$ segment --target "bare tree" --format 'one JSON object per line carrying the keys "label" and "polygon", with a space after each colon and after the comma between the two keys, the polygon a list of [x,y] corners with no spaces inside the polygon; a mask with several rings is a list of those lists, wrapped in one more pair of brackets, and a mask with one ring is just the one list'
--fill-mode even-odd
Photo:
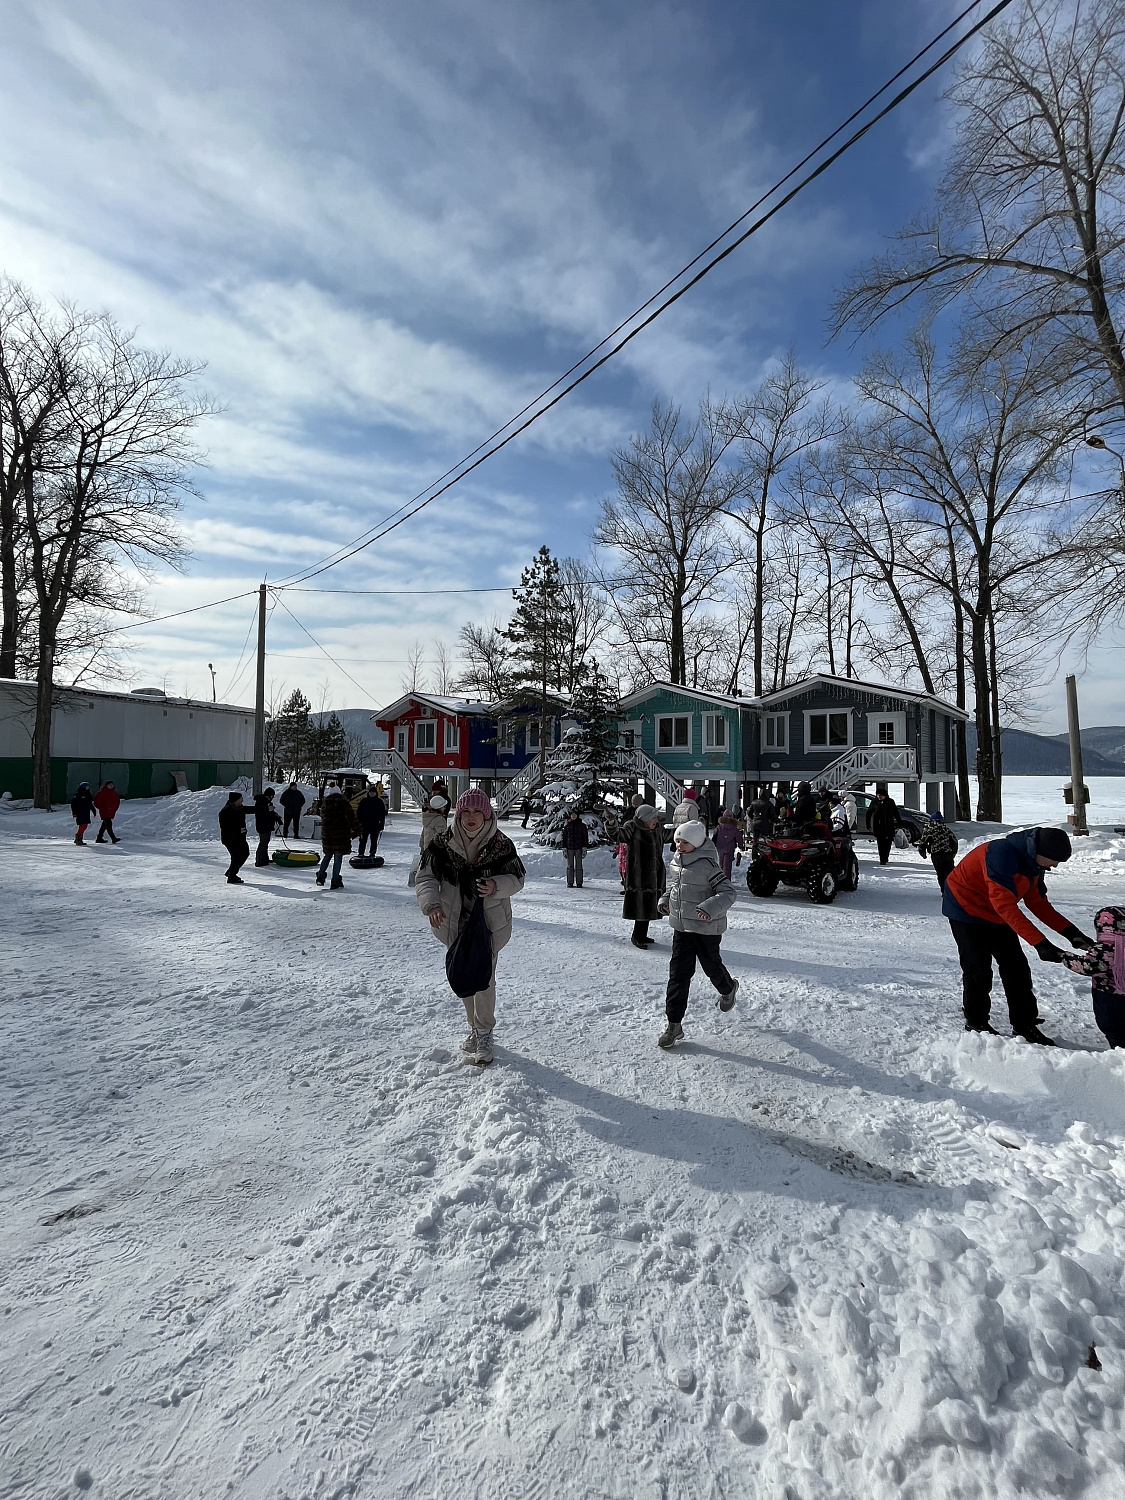
{"label": "bare tree", "polygon": [[1125,279],[1125,9],[1118,0],[1043,0],[1018,12],[1015,21],[990,28],[981,47],[963,63],[948,96],[961,112],[956,144],[931,212],[899,235],[904,249],[882,257],[852,280],[837,300],[834,325],[865,328],[921,290],[942,304],[977,287],[1000,312],[994,335],[1016,345],[1045,331],[1054,347],[1057,379],[1094,377],[1121,414],[1125,412],[1125,360],[1121,340],[1122,295]]}
{"label": "bare tree", "polygon": [[[902,356],[876,355],[856,383],[872,417],[864,432],[861,460],[879,493],[883,537],[896,546],[893,568],[879,575],[889,592],[902,577],[943,593],[961,621],[972,678],[977,735],[978,819],[1002,818],[1001,711],[1012,704],[1004,689],[1024,675],[1042,644],[1066,631],[1068,598],[1057,586],[1061,562],[1080,550],[1081,517],[1068,498],[1068,454],[1081,423],[1059,397],[1051,354],[1032,339],[1003,351],[983,350],[967,335],[942,362],[925,330],[913,333]],[[902,611],[904,626],[918,634],[908,601]]]}
{"label": "bare tree", "polygon": [[687,631],[700,606],[717,598],[717,581],[730,553],[720,518],[735,502],[744,485],[742,466],[732,459],[733,430],[725,412],[705,398],[695,421],[685,422],[678,407],[653,404],[650,432],[632,438],[627,448],[617,450],[612,460],[617,483],[617,495],[604,501],[593,541],[614,555],[607,587],[617,622],[628,639],[641,641],[646,648],[657,643],[648,626],[667,619],[666,653],[662,669],[674,683],[688,682]]}
{"label": "bare tree", "polygon": [[559,578],[564,632],[559,651],[561,669],[559,687],[569,692],[575,691],[581,678],[584,666],[591,660],[605,638],[610,612],[603,590],[590,576],[590,567],[574,558],[564,558],[559,561]]}
{"label": "bare tree", "polygon": [[769,536],[777,520],[777,502],[788,472],[806,452],[828,439],[837,423],[828,402],[814,400],[822,385],[801,372],[790,351],[780,369],[768,375],[751,395],[735,400],[723,413],[744,455],[743,482],[734,490],[728,512],[744,533],[745,548],[740,549],[740,559],[751,570],[752,650],[754,694],[761,695],[764,684]]}
{"label": "bare tree", "polygon": [[400,679],[404,692],[415,693],[423,690],[426,650],[423,641],[415,640],[408,650],[406,669]]}
{"label": "bare tree", "polygon": [[433,689],[438,696],[449,697],[456,691],[455,682],[456,674],[452,654],[445,642],[440,638],[435,637],[432,644],[434,662],[431,678]]}
{"label": "bare tree", "polygon": [[111,610],[120,606],[126,566],[142,571],[155,562],[178,566],[184,549],[173,519],[182,494],[189,488],[188,471],[199,457],[192,443],[193,429],[211,405],[192,391],[190,381],[201,367],[140,346],[107,315],[80,318],[65,306],[53,318],[39,313],[34,325],[44,367],[52,367],[62,389],[56,417],[25,471],[21,508],[23,539],[35,608],[37,701],[33,749],[33,786],[36,807],[50,806],[50,745],[54,682],[61,628],[74,607]]}
{"label": "bare tree", "polygon": [[510,672],[510,648],[499,621],[495,618],[480,625],[470,622],[461,627],[458,638],[460,661],[460,672],[455,682],[455,690],[472,696],[479,701],[493,703],[504,700],[508,696]]}

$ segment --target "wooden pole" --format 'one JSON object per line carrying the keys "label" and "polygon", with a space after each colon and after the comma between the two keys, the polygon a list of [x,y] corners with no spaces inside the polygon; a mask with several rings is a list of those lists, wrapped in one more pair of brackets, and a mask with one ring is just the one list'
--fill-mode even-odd
{"label": "wooden pole", "polygon": [[1066,676],[1067,710],[1073,805],[1073,832],[1079,836],[1088,835],[1080,728],[1075,675]]}
{"label": "wooden pole", "polygon": [[255,797],[261,794],[263,787],[264,759],[266,628],[267,591],[264,582],[259,589],[259,600],[254,737],[253,793]]}

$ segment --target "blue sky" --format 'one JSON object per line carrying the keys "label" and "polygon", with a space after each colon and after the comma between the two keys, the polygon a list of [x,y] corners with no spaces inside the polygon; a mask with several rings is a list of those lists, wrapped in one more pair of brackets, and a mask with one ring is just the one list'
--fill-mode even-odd
{"label": "blue sky", "polygon": [[[778,4],[465,3],[139,3],[7,3],[3,11],[8,64],[0,112],[0,267],[43,293],[109,309],[147,341],[208,362],[204,383],[224,408],[200,433],[210,460],[183,520],[194,551],[187,575],[159,578],[149,597],[161,613],[236,591],[320,557],[414,493],[509,416],[687,260],[956,12],[938,0],[799,0]],[[614,446],[644,424],[653,397],[683,400],[745,389],[790,345],[813,371],[842,380],[856,367],[856,352],[825,340],[825,312],[837,283],[923,203],[940,165],[951,122],[929,85],[763,232],[531,433],[393,537],[320,581],[336,588],[481,588],[510,583],[541,541],[559,553],[584,555]],[[287,602],[363,688],[341,677],[279,609],[272,618],[270,677],[345,704],[395,697],[408,646],[505,607],[504,595],[364,598],[303,594]],[[244,700],[253,682],[235,671],[252,610],[242,602],[135,633],[134,679],[203,695],[214,662],[221,692]],[[1099,655],[1087,679],[1094,721],[1121,722],[1120,690]]]}

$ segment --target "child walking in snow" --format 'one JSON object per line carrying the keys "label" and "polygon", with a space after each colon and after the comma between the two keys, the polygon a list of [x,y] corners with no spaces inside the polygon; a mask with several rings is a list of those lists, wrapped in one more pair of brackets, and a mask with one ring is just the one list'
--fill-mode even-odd
{"label": "child walking in snow", "polygon": [[1110,907],[1100,910],[1095,917],[1096,942],[1085,952],[1080,954],[1064,954],[1062,964],[1075,973],[1091,977],[1095,1021],[1112,1048],[1125,1048],[1125,907]]}
{"label": "child walking in snow", "polygon": [[742,850],[745,846],[743,835],[739,829],[734,813],[725,810],[721,815],[714,834],[714,842],[720,866],[727,879],[731,880],[735,850]]}
{"label": "child walking in snow", "polygon": [[688,993],[697,960],[719,993],[718,1008],[727,1013],[733,1006],[739,985],[723,964],[720,952],[721,934],[726,928],[726,913],[735,900],[734,886],[720,867],[717,853],[702,821],[686,822],[675,830],[675,854],[670,864],[667,889],[660,901],[660,909],[668,915],[673,934],[666,1002],[667,1027],[657,1040],[660,1047],[667,1050],[683,1038],[682,1021],[686,1012]]}

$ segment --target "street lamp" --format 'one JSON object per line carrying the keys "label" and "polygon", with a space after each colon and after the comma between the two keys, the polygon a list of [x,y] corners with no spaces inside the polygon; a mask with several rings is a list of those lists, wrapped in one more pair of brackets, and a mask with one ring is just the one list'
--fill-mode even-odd
{"label": "street lamp", "polygon": [[1106,452],[1118,458],[1119,466],[1121,470],[1122,490],[1123,496],[1125,496],[1125,457],[1117,450],[1111,448],[1099,433],[1092,433],[1086,430],[1087,417],[1084,421],[1084,441],[1086,445],[1098,451]]}
{"label": "street lamp", "polygon": [[216,675],[215,670],[212,664],[208,663],[208,669],[211,674],[212,678],[213,702],[217,702],[216,683]]}

